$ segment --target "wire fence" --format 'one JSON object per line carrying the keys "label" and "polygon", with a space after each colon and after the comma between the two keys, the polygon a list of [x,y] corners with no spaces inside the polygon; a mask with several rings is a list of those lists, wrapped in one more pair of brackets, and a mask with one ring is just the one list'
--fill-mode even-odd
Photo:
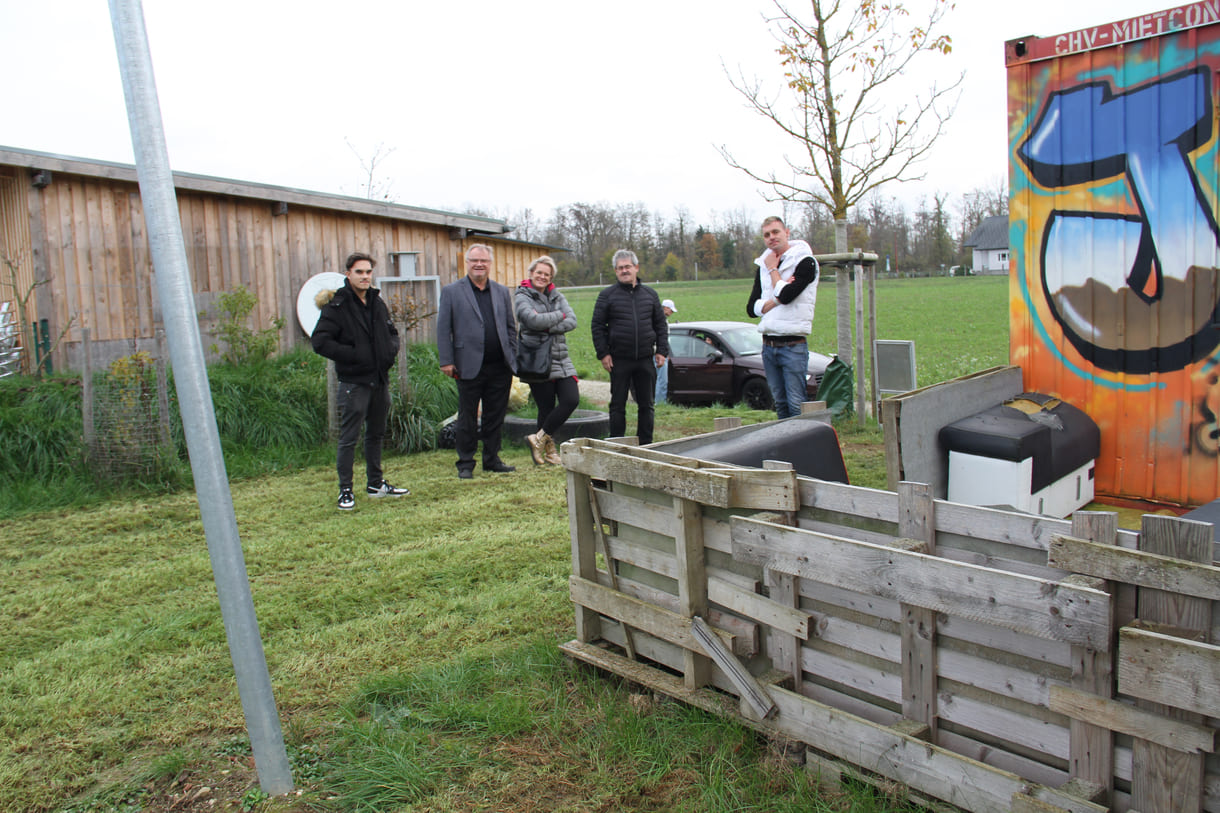
{"label": "wire fence", "polygon": [[103,374],[93,374],[87,328],[82,332],[84,365],[82,402],[84,438],[88,464],[97,477],[108,480],[122,480],[153,476],[176,459],[169,428],[168,386],[162,341],[158,341],[158,352],[138,351],[110,362]]}

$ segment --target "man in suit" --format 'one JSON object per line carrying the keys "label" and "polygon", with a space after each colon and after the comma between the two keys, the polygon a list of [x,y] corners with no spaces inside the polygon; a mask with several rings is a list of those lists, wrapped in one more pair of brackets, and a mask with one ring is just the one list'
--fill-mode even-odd
{"label": "man in suit", "polygon": [[[512,295],[507,287],[489,279],[494,253],[488,245],[475,244],[465,254],[466,276],[444,287],[439,295],[438,338],[439,363],[443,373],[458,380],[459,410],[456,425],[457,470],[460,479],[472,479],[479,439],[483,442],[482,459],[483,470],[489,472],[511,472],[516,469],[500,460],[501,433],[515,368],[517,338]],[[480,402],[483,408],[481,422],[479,416]]]}

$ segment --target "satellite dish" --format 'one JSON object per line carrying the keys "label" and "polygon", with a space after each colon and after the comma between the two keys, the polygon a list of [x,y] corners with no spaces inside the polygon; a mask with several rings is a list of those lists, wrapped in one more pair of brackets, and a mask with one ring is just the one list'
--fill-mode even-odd
{"label": "satellite dish", "polygon": [[320,291],[327,290],[333,290],[343,287],[346,278],[344,274],[334,271],[316,274],[305,282],[301,288],[297,298],[297,315],[301,327],[307,335],[311,335],[320,316],[320,310],[315,303],[315,298]]}

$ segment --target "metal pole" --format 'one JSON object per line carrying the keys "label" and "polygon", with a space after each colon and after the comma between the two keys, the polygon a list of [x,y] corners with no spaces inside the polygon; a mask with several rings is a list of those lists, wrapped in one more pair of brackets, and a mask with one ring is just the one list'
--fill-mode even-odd
{"label": "metal pole", "polygon": [[286,793],[294,787],[256,618],[225,469],[195,313],[195,306],[140,0],[108,0],[136,160],[140,191],[184,428],[200,510],[239,693],[262,790],[271,795]]}

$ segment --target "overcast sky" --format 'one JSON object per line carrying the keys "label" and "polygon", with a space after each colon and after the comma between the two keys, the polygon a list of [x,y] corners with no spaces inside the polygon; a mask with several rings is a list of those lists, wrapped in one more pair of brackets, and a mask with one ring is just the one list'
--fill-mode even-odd
{"label": "overcast sky", "polygon": [[[457,211],[472,205],[501,214],[529,206],[539,218],[570,202],[640,203],[669,217],[679,205],[708,226],[716,211],[770,212],[758,185],[727,165],[714,147],[723,143],[750,167],[780,169],[787,143],[743,103],[726,78],[725,69],[777,85],[778,65],[765,17],[771,0],[619,0],[607,4],[572,0],[452,0],[445,4],[410,0],[209,0],[145,0],[144,8],[171,164],[178,171],[327,192],[363,195],[361,162],[383,149],[376,177],[399,203]],[[4,77],[5,110],[0,123],[0,145],[91,159],[133,162],[108,6],[100,0],[0,0],[0,76]],[[927,180],[886,191],[908,202],[938,190],[951,196],[994,183],[1006,174],[1004,41],[1026,35],[1048,36],[1168,8],[1145,0],[959,0],[944,29],[955,41],[952,56],[922,59],[917,87],[966,73],[956,115],[923,170]]]}

